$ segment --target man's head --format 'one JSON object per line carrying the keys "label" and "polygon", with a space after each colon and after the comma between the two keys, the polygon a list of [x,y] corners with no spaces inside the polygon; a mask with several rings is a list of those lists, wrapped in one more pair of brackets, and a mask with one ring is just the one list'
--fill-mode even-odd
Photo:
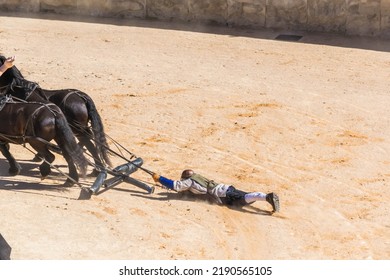
{"label": "man's head", "polygon": [[3,65],[6,59],[6,57],[4,55],[0,54],[0,66]]}
{"label": "man's head", "polygon": [[190,178],[194,173],[194,171],[190,169],[187,169],[183,171],[181,175],[181,179],[183,180],[184,178],[184,180]]}

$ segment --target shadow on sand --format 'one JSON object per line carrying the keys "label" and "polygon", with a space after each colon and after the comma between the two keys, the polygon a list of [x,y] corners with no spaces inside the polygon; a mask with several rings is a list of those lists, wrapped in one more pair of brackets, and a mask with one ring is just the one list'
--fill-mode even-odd
{"label": "shadow on sand", "polygon": [[[12,176],[8,175],[8,170],[9,166],[7,161],[3,159],[0,159],[0,190],[13,191],[29,193],[37,195],[52,196],[58,196],[57,194],[66,192],[70,188],[63,187],[61,182],[65,182],[66,178],[62,175],[54,170],[47,178],[57,180],[61,183],[58,184],[48,183],[44,180],[39,182],[31,182],[23,181],[23,177],[27,177],[39,179],[41,177],[39,171],[38,167],[40,163],[32,162],[28,161],[18,160],[18,161],[22,168],[21,173],[17,176]],[[50,195],[46,192],[43,191],[50,191]],[[67,167],[65,166],[57,166],[60,167]]]}
{"label": "shadow on sand", "polygon": [[86,16],[65,15],[50,13],[28,13],[0,12],[0,17],[30,18],[40,20],[70,21],[74,22],[124,26],[158,29],[183,31],[188,32],[205,33],[222,35],[234,37],[245,37],[266,40],[275,40],[280,34],[292,35],[296,35],[303,38],[294,43],[301,44],[310,44],[334,46],[339,47],[363,49],[386,52],[390,52],[390,39],[386,39],[373,37],[353,36],[338,34],[315,32],[278,30],[270,29],[255,29],[249,28],[231,27],[209,23],[197,23],[173,21],[168,21],[148,19],[136,19],[110,18]]}

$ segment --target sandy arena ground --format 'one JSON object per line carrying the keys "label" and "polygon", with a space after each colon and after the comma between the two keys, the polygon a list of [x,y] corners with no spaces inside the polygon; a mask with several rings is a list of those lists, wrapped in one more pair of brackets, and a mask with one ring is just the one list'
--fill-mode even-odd
{"label": "sandy arena ground", "polygon": [[[2,14],[0,18],[1,54],[17,56],[16,65],[28,79],[47,89],[76,88],[87,92],[94,100],[103,119],[107,134],[144,160],[144,167],[176,180],[184,168],[192,168],[204,175],[248,191],[277,192],[281,200],[281,213],[269,215],[270,205],[258,202],[244,209],[232,209],[214,204],[201,197],[177,194],[158,187],[152,195],[125,182],[88,200],[77,200],[80,190],[77,186],[66,189],[60,187],[65,178],[57,172],[41,183],[36,163],[31,161],[33,155],[21,146],[12,146],[12,151],[22,164],[24,171],[17,177],[8,176],[8,163],[0,157],[0,232],[12,247],[11,259],[139,260],[170,259],[188,260],[249,259],[289,260],[326,259],[390,259],[390,120],[389,116],[390,92],[390,41],[305,33],[299,43],[274,40],[279,32],[226,29],[219,27],[182,26],[168,23],[127,20],[84,21],[57,17],[38,18],[31,15]],[[133,176],[152,185],[151,176],[139,170]],[[63,166],[64,160],[58,155],[55,163]],[[93,179],[85,178],[81,182],[92,185]],[[113,157],[114,164],[122,164],[123,160]]]}

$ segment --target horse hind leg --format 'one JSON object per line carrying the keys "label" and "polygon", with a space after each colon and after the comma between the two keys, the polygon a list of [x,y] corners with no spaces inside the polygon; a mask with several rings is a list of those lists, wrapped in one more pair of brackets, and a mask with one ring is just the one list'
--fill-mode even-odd
{"label": "horse hind leg", "polygon": [[[35,155],[32,160],[34,162],[41,162],[43,158],[43,156],[42,156],[39,153],[35,154]],[[56,153],[60,153],[61,152],[57,150],[52,148],[51,146],[47,146],[49,150],[50,150]]]}
{"label": "horse hind leg", "polygon": [[70,187],[72,186],[79,181],[79,177],[76,166],[75,165],[72,158],[69,156],[65,154],[64,153],[64,157],[68,164],[69,174],[69,176],[63,185],[63,187]]}
{"label": "horse hind leg", "polygon": [[85,147],[89,152],[93,158],[93,159],[95,163],[95,167],[92,172],[88,176],[92,177],[96,177],[100,172],[100,171],[96,169],[103,169],[104,167],[104,165],[98,152],[95,145],[92,143],[90,139],[84,136],[80,136],[78,137],[79,141],[79,144],[81,147]]}
{"label": "horse hind leg", "polygon": [[0,150],[4,157],[8,160],[10,167],[8,171],[11,176],[15,176],[19,174],[22,168],[12,155],[9,150],[10,149],[10,145],[7,143],[0,143]]}
{"label": "horse hind leg", "polygon": [[42,157],[38,154],[37,154],[33,157],[32,161],[35,162],[41,162],[42,161]]}
{"label": "horse hind leg", "polygon": [[53,161],[54,163],[55,157],[51,152],[50,152],[45,144],[39,141],[29,141],[30,145],[37,151],[37,156],[44,160],[43,161],[39,168],[42,179],[46,178],[51,172],[51,165]]}

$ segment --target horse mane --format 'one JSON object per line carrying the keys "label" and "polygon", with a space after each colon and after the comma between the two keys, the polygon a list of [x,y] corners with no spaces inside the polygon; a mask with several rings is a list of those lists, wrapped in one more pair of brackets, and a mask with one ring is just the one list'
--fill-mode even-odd
{"label": "horse mane", "polygon": [[14,78],[10,86],[11,89],[14,90],[15,90],[15,87],[26,89],[30,91],[31,91],[35,90],[38,86],[38,84],[34,82],[29,81],[23,78]]}

